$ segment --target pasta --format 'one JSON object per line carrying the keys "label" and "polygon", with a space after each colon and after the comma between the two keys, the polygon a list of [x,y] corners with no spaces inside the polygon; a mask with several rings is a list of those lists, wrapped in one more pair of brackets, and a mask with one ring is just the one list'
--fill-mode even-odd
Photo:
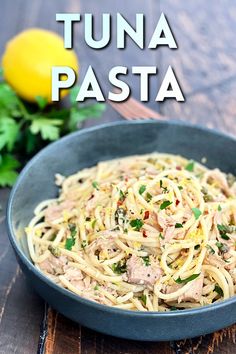
{"label": "pasta", "polygon": [[101,162],[93,167],[84,169],[68,177],[56,174],[56,183],[60,189],[58,198],[44,201],[37,206],[32,219],[26,229],[29,253],[36,267],[48,277],[61,286],[78,295],[103,304],[128,310],[149,311],[168,311],[182,309],[189,309],[214,303],[235,295],[236,287],[236,183],[233,175],[224,173],[217,169],[211,170],[201,164],[176,155],[153,153],[147,155],[133,156]]}

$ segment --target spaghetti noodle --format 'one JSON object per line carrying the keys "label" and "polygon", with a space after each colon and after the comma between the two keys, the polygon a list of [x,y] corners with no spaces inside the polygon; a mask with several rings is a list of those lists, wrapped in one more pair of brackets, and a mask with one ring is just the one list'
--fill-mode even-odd
{"label": "spaghetti noodle", "polygon": [[96,166],[82,170],[68,177],[56,174],[56,183],[60,188],[58,198],[44,201],[37,206],[34,217],[26,229],[29,252],[36,267],[56,283],[78,295],[103,304],[124,309],[146,311],[167,311],[208,305],[235,295],[236,287],[236,249],[236,185],[234,177],[226,174],[217,169],[210,170],[201,164],[175,155],[154,153],[147,155],[134,156],[102,162]]}

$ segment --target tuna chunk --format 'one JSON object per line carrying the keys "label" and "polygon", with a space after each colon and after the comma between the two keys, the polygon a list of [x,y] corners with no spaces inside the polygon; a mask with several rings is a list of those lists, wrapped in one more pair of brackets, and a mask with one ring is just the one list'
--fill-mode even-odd
{"label": "tuna chunk", "polygon": [[64,275],[67,279],[67,280],[71,281],[76,280],[81,280],[83,279],[83,275],[80,269],[70,266],[67,266],[67,264],[64,268],[65,273]]}
{"label": "tuna chunk", "polygon": [[150,166],[146,168],[146,173],[150,175],[156,175],[160,172],[153,166]]}
{"label": "tuna chunk", "polygon": [[62,217],[64,211],[71,211],[75,206],[75,202],[68,200],[69,201],[65,201],[59,204],[54,204],[48,207],[45,211],[45,221],[48,222],[52,222],[57,219]]}
{"label": "tuna chunk", "polygon": [[216,267],[219,268],[225,267],[225,261],[219,256],[215,254],[213,255],[209,255],[205,258],[204,263],[204,264],[208,264]]}
{"label": "tuna chunk", "polygon": [[[204,276],[202,275],[200,275],[197,279],[191,282],[191,287],[182,295],[178,297],[178,303],[185,301],[196,302],[198,302],[200,299],[202,294],[203,282]],[[170,285],[164,286],[164,293],[169,294],[176,292],[184,286],[185,285],[174,284],[172,285]],[[172,301],[173,301],[173,299],[169,300]]]}
{"label": "tuna chunk", "polygon": [[157,214],[155,212],[151,212],[149,213],[149,217],[146,221],[146,223],[155,228],[160,232],[161,230],[162,232],[162,229],[159,224],[157,218]]}
{"label": "tuna chunk", "polygon": [[174,236],[175,226],[171,226],[167,227],[163,234],[164,238],[165,239],[160,241],[162,241],[161,243],[162,245],[165,244],[165,243],[170,241]]}
{"label": "tuna chunk", "polygon": [[176,223],[172,216],[166,216],[166,214],[162,211],[160,211],[157,215],[158,224],[159,224],[163,231],[167,229],[167,228],[172,226]]}
{"label": "tuna chunk", "polygon": [[80,269],[66,265],[64,268],[65,273],[64,275],[67,280],[75,287],[80,290],[84,290],[86,286],[83,280],[84,276],[81,271]]}
{"label": "tuna chunk", "polygon": [[42,262],[38,263],[39,268],[44,272],[54,275],[60,275],[64,273],[64,267],[67,263],[68,261],[66,257],[64,256],[56,257],[52,255],[50,255],[47,259]]}
{"label": "tuna chunk", "polygon": [[110,256],[115,252],[116,252],[117,247],[115,243],[115,238],[117,238],[118,234],[118,233],[114,231],[110,231],[106,230],[101,232],[100,233],[101,238],[95,240],[91,242],[88,248],[88,250],[95,252],[95,250],[102,251],[106,251],[108,252]]}
{"label": "tuna chunk", "polygon": [[101,188],[101,185],[99,191],[95,189],[90,197],[86,203],[85,206],[86,211],[89,213],[94,210],[97,206],[98,205],[100,205],[104,207],[107,205],[107,191],[100,190],[103,187],[104,189],[104,184]]}
{"label": "tuna chunk", "polygon": [[157,279],[158,280],[162,273],[161,269],[157,263],[153,261],[150,262],[150,265],[145,265],[144,261],[142,258],[135,256],[137,255],[132,255],[132,256],[127,262],[127,271],[124,277],[126,278],[129,283],[137,284],[142,285],[148,285],[153,286]]}
{"label": "tuna chunk", "polygon": [[191,287],[182,295],[178,298],[178,302],[186,301],[195,302],[199,302],[201,298],[202,295],[203,283],[204,276],[202,275],[201,274],[198,278],[191,282]]}

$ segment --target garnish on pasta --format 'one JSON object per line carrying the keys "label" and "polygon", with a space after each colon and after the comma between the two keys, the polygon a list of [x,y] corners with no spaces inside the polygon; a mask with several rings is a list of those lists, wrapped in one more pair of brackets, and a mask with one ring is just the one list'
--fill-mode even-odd
{"label": "garnish on pasta", "polygon": [[236,295],[236,187],[235,178],[222,172],[218,169],[209,169],[195,161],[175,155],[154,153],[147,155],[133,156],[102,162],[93,167],[84,169],[68,177],[56,174],[56,183],[60,188],[58,198],[41,202],[35,210],[35,215],[26,229],[29,252],[36,267],[48,277],[59,285],[78,295],[103,304],[129,310],[148,311],[171,311],[208,305]]}

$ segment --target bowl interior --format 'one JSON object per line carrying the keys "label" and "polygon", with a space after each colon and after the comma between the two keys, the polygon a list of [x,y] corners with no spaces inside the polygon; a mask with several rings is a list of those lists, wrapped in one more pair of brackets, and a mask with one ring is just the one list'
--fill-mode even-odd
{"label": "bowl interior", "polygon": [[33,211],[37,204],[43,200],[55,197],[58,191],[54,183],[54,175],[58,173],[67,176],[85,167],[89,167],[100,161],[129,155],[149,153],[155,151],[179,154],[198,161],[205,157],[207,158],[207,166],[212,168],[218,167],[226,172],[236,173],[236,165],[234,161],[234,153],[236,146],[236,141],[232,138],[203,129],[183,124],[163,122],[150,122],[139,123],[118,122],[74,133],[45,148],[31,160],[22,172],[12,192],[9,213],[9,219],[13,233],[12,237],[16,237],[17,245],[29,259],[24,229],[33,215]]}

